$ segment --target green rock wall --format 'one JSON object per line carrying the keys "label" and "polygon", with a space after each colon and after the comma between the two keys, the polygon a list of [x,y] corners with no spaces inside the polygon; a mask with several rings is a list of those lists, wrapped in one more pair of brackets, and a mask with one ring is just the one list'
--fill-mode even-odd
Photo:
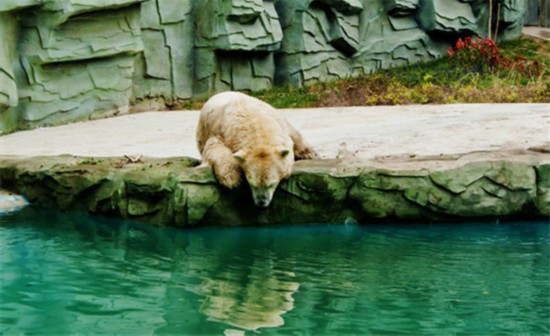
{"label": "green rock wall", "polygon": [[43,125],[60,123],[64,120],[77,120],[82,115],[92,115],[97,111],[115,110],[127,106],[131,94],[134,63],[134,55],[143,49],[141,44],[138,6],[131,9],[123,8],[100,12],[88,12],[89,8],[83,7],[70,8],[70,12],[65,8],[45,7],[28,14],[23,21],[19,47],[26,81],[20,88],[20,101],[23,119],[27,122]]}
{"label": "green rock wall", "polygon": [[17,129],[52,125],[106,116],[127,110],[132,96],[135,55],[143,51],[140,22],[139,0],[72,1],[27,1],[25,8],[7,6],[8,11],[0,11],[0,15],[11,18],[0,22],[0,31],[8,40],[13,39],[12,48],[0,53],[0,69],[11,77],[17,88],[17,96],[4,89],[4,85],[0,86],[0,96],[14,97],[0,113],[0,132],[8,132]]}
{"label": "green rock wall", "polygon": [[527,0],[494,0],[489,26],[489,2],[485,0],[98,0],[3,0],[0,4],[0,38],[4,42],[0,47],[0,134],[22,129],[38,127],[125,113],[131,108],[138,110],[173,107],[193,97],[203,97],[225,90],[260,90],[287,84],[299,86],[372,72],[378,69],[410,64],[441,57],[459,36],[492,36],[497,26],[499,39],[510,39],[520,35]]}
{"label": "green rock wall", "polygon": [[192,88],[193,74],[193,47],[194,43],[193,34],[192,0],[169,1],[163,0],[152,0],[141,3],[141,37],[143,41],[144,48],[143,52],[137,56],[134,78],[134,99],[140,101],[146,100],[157,97],[161,97],[169,103],[183,99],[191,99],[193,92]]}
{"label": "green rock wall", "polygon": [[16,60],[16,37],[18,34],[18,28],[16,19],[8,13],[4,12],[0,12],[0,36],[4,36],[3,42],[0,46],[0,111],[3,111],[2,116],[2,121],[12,126],[17,118],[17,114],[10,110],[15,108],[19,103],[19,98],[14,70],[12,65]]}
{"label": "green rock wall", "polygon": [[230,90],[258,90],[270,88],[274,85],[274,78],[275,70],[273,53],[279,49],[283,37],[278,17],[273,1],[249,0],[232,0],[228,1],[206,0],[195,0],[195,16],[196,26],[195,37],[196,55],[195,78],[193,90],[195,95],[208,95],[214,92]]}

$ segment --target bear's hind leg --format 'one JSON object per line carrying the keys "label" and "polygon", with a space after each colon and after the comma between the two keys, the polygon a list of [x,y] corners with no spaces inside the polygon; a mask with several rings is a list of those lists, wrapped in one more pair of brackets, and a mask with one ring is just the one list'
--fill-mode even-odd
{"label": "bear's hind leg", "polygon": [[289,134],[293,142],[293,148],[294,152],[295,160],[312,160],[321,158],[319,154],[309,145],[305,141],[301,134],[289,124],[288,125],[290,130]]}
{"label": "bear's hind leg", "polygon": [[211,137],[205,143],[201,154],[202,156],[202,164],[207,164],[212,168],[219,183],[228,188],[235,188],[241,184],[242,176],[242,172],[238,160],[233,156],[233,152],[217,137]]}
{"label": "bear's hind leg", "polygon": [[304,143],[304,145],[302,146],[296,146],[296,143],[294,146],[295,160],[314,160],[321,159],[320,155],[310,146]]}

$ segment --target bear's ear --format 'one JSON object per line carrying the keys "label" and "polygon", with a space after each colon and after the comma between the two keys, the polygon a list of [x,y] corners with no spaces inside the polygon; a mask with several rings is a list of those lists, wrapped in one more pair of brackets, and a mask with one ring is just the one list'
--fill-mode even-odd
{"label": "bear's ear", "polygon": [[244,150],[239,150],[233,154],[233,157],[237,159],[241,163],[245,161],[246,151]]}
{"label": "bear's ear", "polygon": [[290,150],[284,149],[279,152],[279,153],[281,157],[282,158],[286,158],[287,155],[288,157],[289,151]]}

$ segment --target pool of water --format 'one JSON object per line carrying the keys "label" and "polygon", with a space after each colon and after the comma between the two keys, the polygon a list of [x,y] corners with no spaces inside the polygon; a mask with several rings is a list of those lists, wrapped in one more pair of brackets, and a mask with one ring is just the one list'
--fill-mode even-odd
{"label": "pool of water", "polygon": [[548,222],[480,223],[436,225],[318,226],[295,226],[275,228],[231,228],[183,230],[154,228],[135,223],[79,214],[64,213],[31,207],[14,214],[0,217],[0,334],[78,335],[82,334],[173,335],[310,335],[477,334],[526,334],[547,335],[550,331],[550,236]]}

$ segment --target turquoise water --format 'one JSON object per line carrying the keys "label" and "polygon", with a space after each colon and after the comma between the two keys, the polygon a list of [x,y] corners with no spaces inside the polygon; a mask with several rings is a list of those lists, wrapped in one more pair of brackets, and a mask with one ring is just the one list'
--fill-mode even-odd
{"label": "turquoise water", "polygon": [[0,217],[0,334],[81,335],[85,334],[128,335],[386,335],[402,334],[548,335],[550,331],[550,235],[548,222],[480,223],[452,225],[308,226],[276,228],[244,228],[179,230],[154,228],[139,224],[79,214],[60,213],[31,207],[13,215]]}

